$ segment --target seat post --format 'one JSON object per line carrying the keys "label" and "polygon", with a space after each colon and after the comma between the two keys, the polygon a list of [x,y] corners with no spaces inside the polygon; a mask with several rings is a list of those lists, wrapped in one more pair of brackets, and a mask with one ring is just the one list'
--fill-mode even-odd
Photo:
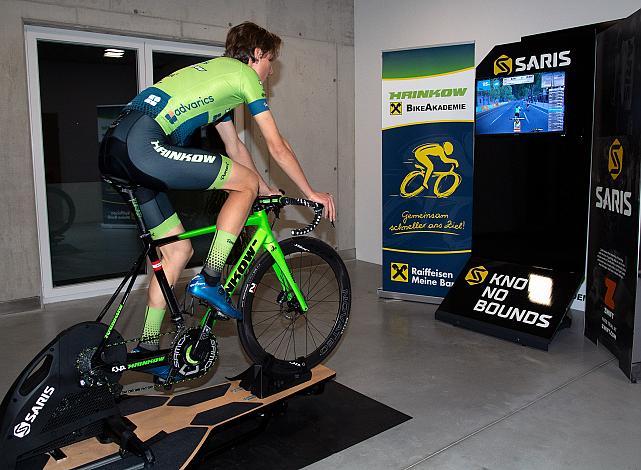
{"label": "seat post", "polygon": [[141,235],[145,235],[148,231],[143,218],[139,203],[135,195],[135,190],[138,186],[132,183],[110,175],[101,175],[102,180],[110,184],[123,198],[129,205],[136,220],[136,223]]}
{"label": "seat post", "polygon": [[148,231],[144,221],[140,207],[137,199],[134,194],[134,191],[129,188],[123,188],[123,191],[135,217],[138,228],[142,236]]}

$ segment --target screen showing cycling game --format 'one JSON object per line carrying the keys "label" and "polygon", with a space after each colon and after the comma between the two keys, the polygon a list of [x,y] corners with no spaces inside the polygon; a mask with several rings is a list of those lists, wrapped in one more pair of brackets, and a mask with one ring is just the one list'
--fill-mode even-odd
{"label": "screen showing cycling game", "polygon": [[477,80],[476,89],[476,134],[504,134],[525,133],[564,132],[565,98],[565,71],[552,71],[500,78]]}

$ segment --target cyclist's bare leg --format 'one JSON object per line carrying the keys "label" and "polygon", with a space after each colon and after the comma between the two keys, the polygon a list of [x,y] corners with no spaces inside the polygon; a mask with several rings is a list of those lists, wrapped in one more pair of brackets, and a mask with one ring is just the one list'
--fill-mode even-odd
{"label": "cyclist's bare leg", "polygon": [[232,166],[228,179],[217,187],[227,191],[229,196],[222,207],[217,220],[217,229],[208,254],[203,264],[203,271],[192,279],[188,287],[188,292],[200,299],[205,301],[225,316],[242,320],[242,314],[233,306],[229,295],[221,286],[221,277],[226,261],[241,230],[245,223],[249,211],[258,192],[259,182],[257,174],[241,164],[235,162]]}
{"label": "cyclist's bare leg", "polygon": [[[205,273],[210,276],[206,282],[220,277],[220,268],[212,270],[210,258],[214,260],[216,265],[225,261],[235,240],[245,223],[250,208],[257,194],[259,181],[257,175],[249,169],[235,162],[231,167],[229,176],[220,188],[227,191],[229,195],[219,214],[217,222],[217,231],[209,255],[204,263]],[[163,269],[170,285],[175,284],[193,253],[193,249],[189,240],[185,240],[166,245],[160,248],[163,262]],[[148,307],[143,335],[148,334],[152,336],[158,333],[166,305],[160,286],[154,276],[150,283],[148,294]],[[175,235],[184,232],[183,226],[179,225],[162,235],[167,236]],[[157,341],[144,342],[144,347],[157,347]],[[224,242],[218,243],[219,238]]]}
{"label": "cyclist's bare leg", "polygon": [[[220,189],[226,190],[230,194],[220,211],[217,221],[217,229],[223,230],[237,237],[244,225],[251,206],[257,195],[259,181],[257,175],[246,167],[238,163],[234,163],[231,169],[230,176]],[[193,249],[190,240],[184,240],[166,245],[160,248],[163,264],[163,269],[167,278],[169,285],[174,285],[193,254]],[[152,277],[149,288],[148,299],[148,306],[155,308],[164,308],[166,303],[159,285],[155,277]],[[185,232],[184,227],[180,224],[162,236],[170,236]]]}
{"label": "cyclist's bare leg", "polygon": [[258,193],[259,181],[258,176],[252,171],[238,162],[234,162],[230,175],[221,188],[227,191],[229,195],[219,213],[217,220],[217,229],[230,233],[236,236],[240,233],[246,221],[250,209]]}
{"label": "cyclist's bare leg", "polygon": [[[193,249],[190,240],[183,240],[165,245],[160,248],[164,272],[169,285],[175,285],[186,265],[193,255]],[[152,275],[148,292],[148,306],[154,308],[166,308],[166,303],[156,277]],[[163,235],[165,237],[176,235],[185,232],[184,225],[180,224]]]}

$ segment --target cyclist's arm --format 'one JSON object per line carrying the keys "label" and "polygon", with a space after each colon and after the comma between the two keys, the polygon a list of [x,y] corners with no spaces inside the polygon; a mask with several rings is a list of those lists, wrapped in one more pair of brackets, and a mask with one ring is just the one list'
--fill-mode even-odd
{"label": "cyclist's arm", "polygon": [[277,127],[271,111],[268,110],[255,115],[253,115],[266,141],[270,153],[276,162],[307,198],[323,204],[326,210],[326,217],[334,222],[336,213],[332,196],[328,193],[322,193],[314,191],[308,181],[297,158],[288,142],[281,135]]}
{"label": "cyclist's arm", "polygon": [[218,122],[215,127],[224,143],[227,155],[234,161],[239,163],[248,168],[258,175],[259,181],[259,194],[264,195],[276,194],[278,191],[271,188],[264,180],[258,171],[249,152],[243,143],[239,138],[235,127],[232,120]]}

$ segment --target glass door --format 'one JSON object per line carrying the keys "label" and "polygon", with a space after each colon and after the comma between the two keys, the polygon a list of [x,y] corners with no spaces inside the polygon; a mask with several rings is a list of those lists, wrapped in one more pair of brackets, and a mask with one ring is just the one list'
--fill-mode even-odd
{"label": "glass door", "polygon": [[[31,129],[44,302],[86,297],[111,292],[122,275],[129,270],[140,249],[137,231],[124,201],[107,185],[101,182],[98,166],[98,146],[107,128],[125,104],[141,90],[175,70],[221,54],[222,48],[209,47],[39,27],[26,26],[27,51]],[[201,193],[193,195],[171,194],[179,213],[186,211],[185,218],[186,226],[190,214],[196,224],[204,224],[203,215],[209,201]],[[216,130],[204,128],[196,137],[198,146],[219,148]],[[202,254],[194,255],[195,264],[202,262]],[[140,277],[139,287],[146,285],[146,279]]]}
{"label": "glass door", "polygon": [[123,275],[128,270],[140,247],[136,229],[121,199],[105,193],[98,168],[98,146],[106,129],[124,106],[138,91],[137,49],[65,43],[38,39],[37,44],[42,130],[42,141],[47,213],[52,285],[56,287],[112,278]]}

